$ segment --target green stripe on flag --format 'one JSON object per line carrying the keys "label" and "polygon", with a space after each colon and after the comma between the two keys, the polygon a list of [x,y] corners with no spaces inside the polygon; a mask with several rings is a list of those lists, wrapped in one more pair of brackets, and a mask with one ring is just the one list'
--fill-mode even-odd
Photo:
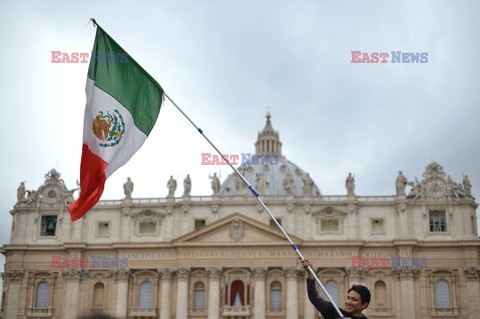
{"label": "green stripe on flag", "polygon": [[[158,117],[163,99],[163,90],[156,80],[152,77],[130,56],[100,27],[97,24],[97,31],[90,64],[88,72],[88,77],[94,81],[95,85],[109,94],[130,111],[136,127],[148,136],[152,129]],[[96,53],[99,53],[95,62],[94,60]],[[106,58],[109,59],[107,63]]]}

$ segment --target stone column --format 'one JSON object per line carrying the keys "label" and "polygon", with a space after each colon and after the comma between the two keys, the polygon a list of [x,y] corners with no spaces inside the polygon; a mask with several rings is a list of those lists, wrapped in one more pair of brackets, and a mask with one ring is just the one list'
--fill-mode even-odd
{"label": "stone column", "polygon": [[171,319],[171,282],[174,271],[173,269],[163,268],[165,269],[157,269],[161,277],[161,292],[159,295],[159,300],[158,304],[160,308],[160,319]]}
{"label": "stone column", "polygon": [[5,318],[17,318],[18,313],[20,296],[20,289],[21,283],[25,273],[23,270],[7,270],[8,290],[8,294],[5,295],[7,299],[5,313]]}
{"label": "stone column", "polygon": [[[408,238],[409,236],[409,224],[407,206],[405,203],[401,203],[396,206],[397,213],[399,217],[398,219],[399,223],[399,237],[402,238]],[[386,225],[383,226],[386,227]]]}
{"label": "stone column", "polygon": [[125,242],[128,242],[130,234],[135,232],[135,228],[134,230],[133,228],[131,232],[129,228],[130,226],[130,214],[131,210],[130,207],[124,207],[121,209],[120,228],[120,239]]}
{"label": "stone column", "polygon": [[256,267],[251,269],[254,275],[254,319],[265,319],[266,315],[266,298],[265,280],[267,268],[261,267]]}
{"label": "stone column", "polygon": [[395,272],[397,277],[400,281],[400,299],[401,307],[401,319],[413,319],[417,318],[415,310],[415,299],[414,278],[418,270],[409,268],[405,268],[403,269],[396,269]]}
{"label": "stone column", "polygon": [[304,232],[303,236],[304,240],[311,240],[314,238],[314,234],[316,234],[316,225],[314,216],[311,213],[311,209],[312,209],[311,205],[308,204],[304,206],[305,215],[303,217],[303,226]]}
{"label": "stone column", "polygon": [[316,310],[312,303],[310,301],[308,297],[306,280],[308,276],[308,275],[306,272],[304,275],[304,294],[305,292],[304,299],[304,319],[315,319],[315,312]]}
{"label": "stone column", "polygon": [[128,312],[128,285],[130,274],[129,270],[123,269],[119,269],[114,271],[112,275],[113,280],[116,284],[117,290],[115,302],[115,312],[116,318],[123,319],[127,318]]}
{"label": "stone column", "polygon": [[480,269],[477,265],[473,267],[469,267],[464,270],[466,279],[467,292],[466,293],[468,297],[468,307],[469,319],[473,319],[477,318],[478,314],[480,311],[480,306],[479,302],[480,298],[480,280],[479,282],[480,274]]}
{"label": "stone column", "polygon": [[65,270],[63,274],[65,282],[64,281],[65,292],[64,296],[65,300],[63,304],[64,307],[63,312],[64,313],[63,318],[66,319],[77,319],[77,312],[79,304],[79,300],[80,282],[85,278],[86,274],[83,270],[69,269]]}
{"label": "stone column", "polygon": [[212,267],[205,270],[208,272],[209,280],[209,285],[208,314],[208,319],[220,319],[220,279],[221,269]]}
{"label": "stone column", "polygon": [[358,217],[358,213],[356,205],[351,203],[352,204],[348,204],[348,209],[347,207],[348,212],[348,216],[346,217],[348,221],[348,233],[347,235],[349,239],[357,239],[359,236],[359,229],[358,224],[359,226]]}
{"label": "stone column", "polygon": [[82,238],[82,232],[83,220],[85,219],[81,219],[81,220],[75,223],[71,223],[71,233],[70,238],[71,238],[73,242],[81,242]]}
{"label": "stone column", "polygon": [[188,298],[188,287],[189,269],[185,268],[179,268],[177,271],[177,292],[176,315],[176,319],[188,319],[188,307],[189,303]]}
{"label": "stone column", "polygon": [[286,319],[298,319],[298,283],[297,279],[298,273],[298,269],[293,266],[291,267],[287,267],[284,269],[286,273],[287,283],[287,292],[286,297],[287,303],[286,308]]}

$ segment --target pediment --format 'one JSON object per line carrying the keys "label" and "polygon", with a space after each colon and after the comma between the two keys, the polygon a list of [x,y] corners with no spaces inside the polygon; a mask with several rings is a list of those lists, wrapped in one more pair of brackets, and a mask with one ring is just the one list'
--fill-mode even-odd
{"label": "pediment", "polygon": [[[290,245],[288,241],[279,230],[238,213],[235,213],[200,229],[182,236],[174,240],[173,244],[178,246],[203,245],[210,245],[215,246],[228,244],[233,245],[238,244],[243,245],[247,244],[256,245]],[[301,241],[298,237],[288,234],[292,241],[298,245]]]}

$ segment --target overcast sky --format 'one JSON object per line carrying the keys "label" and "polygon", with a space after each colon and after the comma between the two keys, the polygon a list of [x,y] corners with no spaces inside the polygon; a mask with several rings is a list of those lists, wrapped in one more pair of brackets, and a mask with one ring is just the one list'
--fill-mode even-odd
{"label": "overcast sky", "polygon": [[[173,1],[0,1],[0,72],[2,173],[0,187],[0,244],[9,243],[11,222],[10,212],[16,201],[16,189],[22,180],[28,189],[36,189],[43,184],[45,173],[56,167],[70,189],[79,177],[87,63],[51,63],[53,51],[91,53],[96,29],[88,21],[91,16],[163,86],[165,90],[206,133],[224,153],[235,154],[253,152],[258,131],[264,127],[267,107],[272,114],[272,125],[279,131],[285,156],[309,173],[324,195],[346,194],[345,179],[349,172],[355,173],[357,195],[390,195],[395,193],[394,183],[398,170],[402,170],[408,179],[421,178],[426,166],[433,160],[438,161],[455,181],[460,182],[464,173],[469,175],[476,198],[480,198],[480,118],[479,1],[341,1],[261,1],[195,0]],[[107,181],[102,200],[123,198],[123,184],[128,176],[135,182],[133,197],[164,197],[167,193],[166,183],[171,174],[178,180],[177,196],[183,193],[183,179],[188,172],[192,178],[192,195],[211,194],[209,174],[220,172],[223,180],[230,172],[227,167],[201,166],[201,153],[214,151],[171,104],[166,103],[150,136],[136,155]],[[399,63],[353,64],[351,51],[428,53],[428,63]]]}

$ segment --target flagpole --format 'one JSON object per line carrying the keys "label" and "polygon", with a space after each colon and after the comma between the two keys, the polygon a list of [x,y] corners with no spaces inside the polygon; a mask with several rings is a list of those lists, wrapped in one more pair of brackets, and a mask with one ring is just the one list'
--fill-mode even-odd
{"label": "flagpole", "polygon": [[[247,185],[249,189],[266,212],[283,234],[284,236],[289,242],[292,248],[298,256],[300,260],[303,260],[304,258],[298,248],[291,239],[264,203],[260,197],[259,193],[256,190],[246,179],[230,162],[223,154],[204,133],[204,131],[196,125],[176,103],[164,92],[164,95],[185,117],[197,130],[217,152],[243,181]],[[308,266],[309,273],[313,276],[315,280],[319,285],[334,307],[341,319],[345,318],[326,289],[323,285],[318,277],[310,266]]]}

